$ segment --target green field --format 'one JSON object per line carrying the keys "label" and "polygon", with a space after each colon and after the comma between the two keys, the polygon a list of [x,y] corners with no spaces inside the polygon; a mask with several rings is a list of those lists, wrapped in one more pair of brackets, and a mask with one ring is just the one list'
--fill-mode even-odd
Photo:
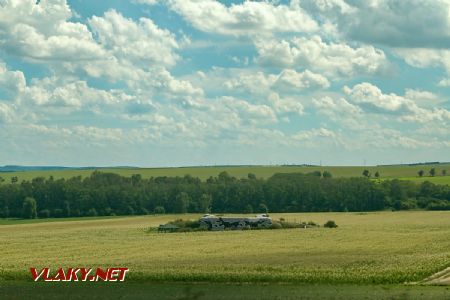
{"label": "green field", "polygon": [[[306,167],[282,166],[247,166],[225,167],[197,167],[175,168],[150,168],[128,169],[123,168],[101,169],[104,172],[111,172],[126,176],[130,176],[134,174],[140,174],[145,178],[161,176],[183,176],[187,174],[200,178],[204,180],[211,176],[217,176],[220,172],[225,171],[238,178],[247,177],[248,173],[254,173],[258,177],[263,178],[267,178],[276,173],[301,172],[306,173],[316,171],[329,171],[336,177],[344,177],[361,176],[364,169],[368,169],[373,175],[377,170],[383,178],[394,178],[405,177],[419,180],[428,180],[433,182],[450,184],[450,176],[445,176],[417,178],[417,172],[424,169],[426,176],[431,168],[436,168],[436,175],[441,175],[441,171],[445,169],[449,175],[450,175],[450,164],[438,164],[436,165],[404,166],[379,166],[381,167],[369,166],[365,167],[361,166],[352,167],[348,166]],[[60,170],[56,171],[35,171],[13,172],[1,172],[0,177],[4,178],[6,182],[10,182],[11,177],[17,176],[19,181],[26,180],[41,176],[45,177],[54,176],[54,178],[69,178],[75,176],[89,176],[93,170]]]}
{"label": "green field", "polygon": [[70,283],[54,284],[27,282],[0,282],[0,295],[9,300],[34,299],[136,299],[147,300],[151,299],[160,300],[237,300],[241,299],[250,300],[271,300],[324,299],[344,299],[348,300],[371,299],[403,299],[407,300],[416,299],[427,299],[432,300],[449,299],[450,287],[436,286],[384,285],[343,285],[311,284],[259,284],[187,283],[147,283],[91,284]]}
{"label": "green field", "polygon": [[[84,295],[125,299],[278,299],[442,299],[449,299],[449,287],[426,286],[410,284],[420,282],[431,275],[450,266],[450,212],[404,211],[400,212],[271,214],[274,219],[282,217],[290,221],[314,221],[322,224],[331,218],[340,226],[335,229],[323,228],[210,232],[166,233],[147,232],[147,229],[177,218],[196,219],[198,215],[178,215],[67,219],[49,219],[30,221],[3,219],[0,223],[0,294],[10,299],[21,299],[27,295],[43,299],[56,299],[56,295],[76,295],[81,299]],[[125,283],[109,285],[98,283],[90,285],[32,283],[28,269],[32,267],[103,267],[118,266],[131,268]]]}
{"label": "green field", "polygon": [[[12,220],[2,222],[12,224],[0,226],[0,239],[5,247],[0,248],[0,278],[29,280],[29,266],[48,267],[92,266],[96,267],[125,266],[130,268],[129,281],[204,281],[227,282],[268,282],[382,284],[418,281],[450,265],[450,212],[417,212],[335,213],[282,214],[273,214],[274,218],[282,217],[294,221],[314,221],[322,224],[329,219],[335,220],[340,227],[336,229],[300,229],[243,231],[175,233],[171,234],[146,233],[144,229],[181,217],[176,215],[132,217],[59,222],[49,222],[25,224],[17,224]],[[184,215],[183,218],[197,218],[197,215]]]}

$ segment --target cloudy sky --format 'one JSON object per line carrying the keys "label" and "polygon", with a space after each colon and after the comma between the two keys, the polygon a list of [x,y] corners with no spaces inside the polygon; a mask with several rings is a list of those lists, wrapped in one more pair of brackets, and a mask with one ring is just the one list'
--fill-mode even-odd
{"label": "cloudy sky", "polygon": [[431,161],[450,161],[450,0],[444,0],[366,0],[217,1],[211,0],[0,0],[0,164],[99,166],[115,165],[170,166],[231,164],[297,164],[352,165]]}

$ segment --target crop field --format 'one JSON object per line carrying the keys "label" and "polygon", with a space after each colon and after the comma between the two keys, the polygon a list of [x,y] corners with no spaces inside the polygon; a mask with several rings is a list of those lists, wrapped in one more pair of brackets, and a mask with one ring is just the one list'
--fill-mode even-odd
{"label": "crop field", "polygon": [[[148,228],[179,218],[196,220],[200,215],[175,215],[62,219],[19,220],[3,219],[0,223],[0,293],[11,299],[19,299],[26,295],[38,299],[57,299],[56,295],[78,295],[80,300],[87,295],[101,295],[112,298],[129,299],[365,299],[448,299],[450,286],[429,286],[408,284],[422,282],[425,278],[450,266],[450,212],[410,211],[406,212],[270,214],[275,220],[282,217],[289,221],[314,221],[320,224],[332,219],[340,226],[335,229],[322,228],[209,232],[169,233],[148,232]],[[97,284],[55,284],[33,283],[29,271],[30,266],[39,268],[98,267],[122,266],[130,268],[126,282],[118,285]]]}
{"label": "crop field", "polygon": [[235,231],[212,232],[171,233],[163,234],[152,232],[148,233],[144,230],[176,218],[195,219],[199,215],[176,215],[131,217],[75,221],[16,224],[14,220],[4,221],[0,228],[0,239],[3,245],[0,249],[0,279],[30,280],[28,267],[51,267],[90,266],[95,267],[124,266],[130,268],[129,281],[191,281],[236,282],[284,282],[307,283],[394,284],[420,281],[450,265],[450,212],[417,212],[335,213],[282,214],[272,214],[273,218],[283,217],[291,221],[311,220],[321,224],[330,219],[336,221],[338,228]]}
{"label": "crop field", "polygon": [[[301,166],[240,166],[218,167],[196,167],[174,168],[115,168],[99,169],[103,172],[111,172],[119,174],[123,176],[130,176],[134,174],[141,174],[143,178],[147,178],[161,176],[183,176],[187,174],[200,178],[204,180],[211,176],[217,176],[220,172],[225,171],[238,178],[247,177],[248,173],[253,173],[260,178],[267,178],[276,173],[282,173],[299,172],[306,173],[316,171],[330,171],[334,177],[359,177],[365,169],[369,170],[373,175],[377,170],[382,178],[406,178],[419,181],[428,180],[432,182],[450,184],[450,176],[440,176],[443,169],[448,171],[446,173],[450,175],[450,164],[438,164],[434,165],[430,165],[408,166],[404,165],[398,166],[369,166],[365,167],[361,166],[325,166],[321,167]],[[94,170],[58,170],[54,171],[34,171],[12,172],[0,172],[0,177],[4,178],[6,182],[10,182],[11,177],[17,176],[19,181],[32,179],[39,176],[46,177],[52,176],[55,178],[69,178],[75,176],[80,176],[85,177],[91,174]],[[438,176],[434,177],[427,176],[428,172],[431,168],[435,168]],[[416,173],[420,170],[424,170],[425,174],[424,178],[419,178]]]}

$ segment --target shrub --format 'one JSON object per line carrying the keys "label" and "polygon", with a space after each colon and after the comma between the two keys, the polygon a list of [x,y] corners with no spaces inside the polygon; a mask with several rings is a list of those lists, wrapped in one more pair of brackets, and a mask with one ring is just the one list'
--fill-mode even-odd
{"label": "shrub", "polygon": [[417,202],[413,199],[406,199],[401,201],[400,208],[403,210],[408,210],[417,208]]}
{"label": "shrub", "polygon": [[313,226],[318,226],[318,224],[312,221],[310,221],[306,224],[308,225]]}
{"label": "shrub", "polygon": [[336,221],[330,220],[326,222],[323,226],[327,228],[335,228],[339,226],[334,222]]}
{"label": "shrub", "polygon": [[283,227],[280,222],[273,222],[270,228],[273,229],[282,229]]}
{"label": "shrub", "polygon": [[258,208],[258,212],[261,213],[265,213],[266,215],[269,211],[269,210],[266,204],[262,203],[261,203]]}
{"label": "shrub", "polygon": [[149,212],[146,208],[142,207],[140,207],[138,213],[141,215],[148,215],[149,213]]}
{"label": "shrub", "polygon": [[61,209],[54,209],[52,215],[57,218],[61,218],[64,217],[64,211]]}
{"label": "shrub", "polygon": [[24,200],[23,204],[22,213],[23,218],[28,219],[33,219],[37,218],[37,206],[36,201],[34,198],[30,197],[26,197]]}
{"label": "shrub", "polygon": [[38,212],[38,217],[41,218],[49,218],[50,216],[50,210],[46,209],[42,210]]}
{"label": "shrub", "polygon": [[92,208],[88,210],[86,214],[86,216],[91,216],[91,217],[95,216],[99,215],[98,214],[95,208]]}
{"label": "shrub", "polygon": [[162,206],[157,206],[156,208],[155,206],[154,213],[157,214],[165,214],[165,208]]}

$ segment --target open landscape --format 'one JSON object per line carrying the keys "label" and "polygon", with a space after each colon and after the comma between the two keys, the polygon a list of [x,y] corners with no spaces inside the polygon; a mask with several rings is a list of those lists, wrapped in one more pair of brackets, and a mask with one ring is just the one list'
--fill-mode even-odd
{"label": "open landscape", "polygon": [[[5,246],[0,249],[0,291],[13,291],[13,287],[30,281],[29,266],[54,268],[74,266],[86,266],[103,267],[120,265],[131,268],[126,282],[137,284],[137,292],[159,285],[163,287],[169,282],[211,282],[216,284],[208,287],[194,286],[194,291],[204,291],[211,296],[215,286],[219,289],[234,283],[248,283],[238,289],[257,289],[253,284],[267,284],[267,290],[276,293],[281,284],[288,284],[292,299],[311,285],[325,285],[325,289],[315,289],[315,295],[331,298],[331,290],[340,290],[341,296],[356,296],[371,295],[370,291],[357,286],[374,285],[373,293],[382,293],[382,285],[388,290],[397,290],[400,296],[406,292],[417,297],[422,293],[444,297],[447,287],[424,287],[417,284],[427,284],[427,278],[449,266],[450,256],[450,212],[414,212],[326,213],[270,214],[273,219],[283,218],[294,221],[313,221],[321,224],[333,219],[338,225],[338,229],[322,228],[210,232],[158,233],[147,229],[178,218],[197,220],[201,215],[185,214],[179,215],[121,217],[72,220],[46,221],[16,224],[17,220],[4,220],[0,228],[0,239]],[[186,286],[175,284],[177,293],[182,295]],[[255,300],[259,293],[253,293]],[[44,291],[48,286],[41,286]]]}
{"label": "open landscape", "polygon": [[450,0],[429,1],[365,0],[143,0],[117,1],[57,0],[0,0],[0,299],[68,299],[243,300],[325,299],[450,300]]}
{"label": "open landscape", "polygon": [[[113,173],[128,177],[134,174],[139,174],[144,178],[164,176],[171,177],[189,175],[205,180],[211,176],[215,176],[224,171],[237,178],[246,178],[249,173],[253,173],[259,178],[268,178],[277,173],[308,173],[316,171],[324,172],[328,171],[335,177],[361,177],[364,170],[368,170],[373,177],[376,172],[379,172],[381,178],[390,179],[395,178],[411,180],[418,182],[428,181],[439,184],[450,184],[450,163],[441,163],[439,164],[407,165],[377,166],[221,166],[199,167],[161,168],[102,168],[98,171]],[[27,180],[31,180],[37,177],[43,177],[47,178],[51,176],[57,179],[63,178],[67,179],[75,176],[88,177],[95,169],[71,169],[67,170],[55,170],[8,172],[0,172],[0,176],[7,182],[10,182],[12,177],[17,177],[18,181]],[[437,174],[433,177],[428,174],[433,167]],[[418,172],[421,170],[425,171],[423,177],[419,177]],[[442,176],[442,170],[446,170],[449,176]]]}

